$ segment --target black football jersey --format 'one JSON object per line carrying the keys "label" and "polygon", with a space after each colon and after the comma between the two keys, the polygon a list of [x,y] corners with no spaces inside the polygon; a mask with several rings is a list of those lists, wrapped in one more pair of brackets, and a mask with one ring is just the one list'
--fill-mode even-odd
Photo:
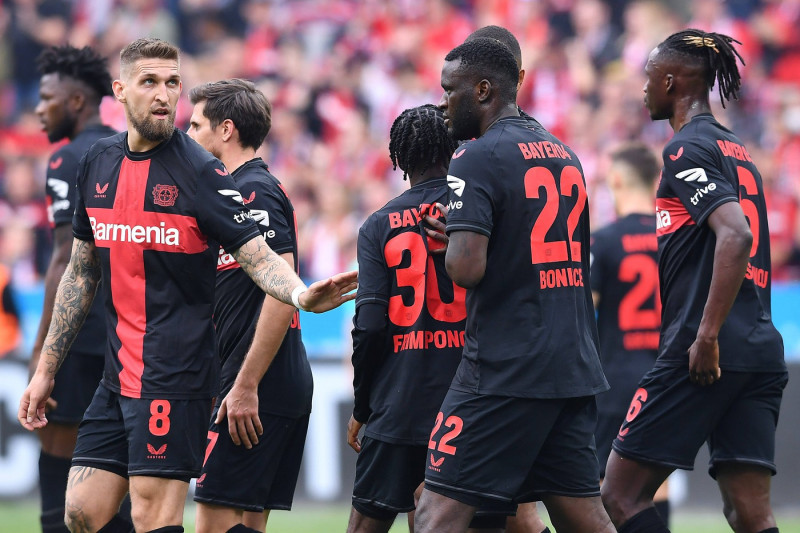
{"label": "black football jersey", "polygon": [[73,228],[74,237],[95,243],[100,258],[106,309],[107,341],[103,384],[126,397],[177,399],[208,398],[217,392],[219,384],[219,366],[215,351],[215,336],[212,318],[219,245],[233,251],[259,234],[258,230],[231,177],[223,165],[183,132],[176,129],[169,140],[146,152],[133,153],[128,149],[127,132],[98,141],[81,161],[77,182],[77,197]]}
{"label": "black football jersey", "polygon": [[688,364],[688,350],[695,339],[707,300],[712,273],[716,240],[714,232],[706,222],[708,215],[725,202],[739,202],[748,221],[753,235],[749,266],[739,293],[729,314],[719,333],[721,369],[749,371],[781,371],[785,369],[782,338],[771,321],[770,288],[770,249],[767,219],[761,176],[742,142],[730,131],[721,125],[709,113],[696,116],[677,133],[663,149],[664,167],[658,189],[656,207],[662,309],[662,343],[660,347],[659,363]]}
{"label": "black football jersey", "polygon": [[[420,209],[428,208],[437,202],[444,204],[447,198],[447,183],[443,177],[417,184],[371,215],[360,228],[357,247],[359,280],[356,302],[356,328],[365,304],[380,304],[388,315],[388,326],[380,353],[369,353],[368,343],[354,333],[353,357],[356,404],[368,401],[371,413],[365,430],[367,436],[384,441],[405,444],[427,444],[434,421],[460,359],[463,348],[466,312],[465,303],[465,290],[455,285],[446,274],[443,254],[432,254],[428,251],[437,244],[422,233]],[[380,367],[371,375],[365,375],[365,368],[377,362]],[[438,210],[433,208],[432,215],[439,217]]]}
{"label": "black football jersey", "polygon": [[[117,134],[115,130],[103,125],[96,125],[85,127],[72,141],[58,149],[49,160],[46,173],[46,200],[49,221],[52,227],[67,224],[71,225],[75,207],[75,188],[79,162],[83,156],[96,141]],[[103,314],[103,298],[100,290],[82,327],[70,348],[71,353],[100,356],[104,354],[106,335]]]}
{"label": "black football jersey", "polygon": [[470,231],[489,237],[485,274],[480,283],[467,292],[467,319],[464,355],[451,388],[482,394],[534,398],[564,398],[596,394],[608,388],[599,360],[597,332],[589,279],[589,217],[585,183],[580,162],[574,152],[536,122],[523,117],[506,117],[497,121],[478,139],[465,143],[453,154],[448,173],[449,196],[447,232]]}
{"label": "black football jersey", "polygon": [[591,289],[601,295],[597,315],[601,360],[604,372],[614,390],[616,383],[636,383],[654,364],[658,353],[661,307],[658,279],[656,224],[654,215],[634,213],[619,219],[594,233],[591,244]]}
{"label": "black football jersey", "polygon": [[[259,288],[225,249],[220,247],[217,268],[214,320],[217,333],[218,353],[222,363],[221,380],[221,395],[227,394],[233,384],[250,346],[266,294]],[[242,165],[231,174],[245,204],[268,244],[278,254],[290,253],[298,266],[296,226],[294,209],[281,184],[268,170],[267,165],[259,157]],[[259,385],[259,410],[289,417],[301,416],[310,412],[313,387],[313,378],[302,340],[298,313],[296,310],[291,324],[275,357]]]}

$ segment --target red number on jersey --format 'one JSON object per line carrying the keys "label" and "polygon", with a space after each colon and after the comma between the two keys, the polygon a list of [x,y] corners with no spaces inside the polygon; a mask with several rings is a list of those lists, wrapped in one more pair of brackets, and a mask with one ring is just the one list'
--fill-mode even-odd
{"label": "red number on jersey", "polygon": [[[586,205],[587,194],[582,176],[577,167],[567,166],[562,169],[560,177],[560,194],[553,174],[549,169],[542,167],[534,167],[525,172],[524,185],[527,198],[540,198],[540,189],[544,187],[545,203],[534,224],[530,234],[532,264],[566,261],[570,259],[575,262],[581,262],[581,243],[572,239]],[[567,240],[546,241],[546,235],[556,221],[561,204],[561,196],[573,197],[573,189],[577,189],[577,199],[567,218]]]}
{"label": "red number on jersey", "polygon": [[441,411],[437,415],[435,424],[428,445],[429,449],[452,455],[456,454],[456,447],[448,444],[449,442],[460,434],[463,428],[463,421],[460,417],[453,415],[448,417],[444,425],[451,429],[446,433],[442,437],[438,444],[438,448],[434,437],[441,426],[444,418]]}
{"label": "red number on jersey", "polygon": [[[412,326],[419,317],[425,304],[432,318],[438,321],[452,323],[466,319],[465,295],[467,290],[453,284],[453,301],[449,303],[443,302],[439,290],[439,281],[435,269],[433,259],[426,250],[422,235],[414,232],[405,232],[394,237],[387,242],[384,248],[384,254],[388,268],[397,267],[395,270],[398,287],[411,287],[413,291],[413,300],[410,306],[405,305],[401,295],[393,295],[389,301],[388,315],[393,324],[403,327]],[[407,253],[410,257],[410,264],[406,267],[398,267]]]}
{"label": "red number on jersey", "polygon": [[[620,264],[618,277],[621,282],[636,282],[620,301],[618,313],[619,328],[623,331],[654,329],[658,328],[660,324],[661,305],[658,281],[658,268],[656,260],[646,254],[632,254],[625,257]],[[646,303],[652,298],[655,304],[652,308],[647,308]]]}
{"label": "red number on jersey", "polygon": [[[759,243],[760,223],[758,210],[755,203],[751,200],[743,196],[740,188],[740,204],[749,224],[753,238],[750,254],[750,258],[756,254]],[[758,197],[758,190],[754,175],[747,169],[737,165],[739,184],[744,188],[744,192],[749,196]]]}
{"label": "red number on jersey", "polygon": [[169,415],[171,408],[171,406],[168,400],[153,400],[150,405],[150,412],[151,416],[149,420],[149,431],[156,436],[163,436],[169,433],[170,425]]}

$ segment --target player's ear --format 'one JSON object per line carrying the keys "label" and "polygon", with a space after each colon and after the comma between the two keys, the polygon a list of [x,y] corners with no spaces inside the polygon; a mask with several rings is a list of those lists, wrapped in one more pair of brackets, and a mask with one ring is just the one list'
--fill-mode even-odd
{"label": "player's ear", "polygon": [[525,75],[525,70],[521,68],[519,72],[517,90],[519,91],[523,83]]}
{"label": "player's ear", "polygon": [[112,82],[112,90],[114,94],[116,100],[121,103],[126,103],[125,93],[124,95],[125,84],[121,79],[117,79]]}
{"label": "player's ear", "polygon": [[491,96],[493,89],[492,83],[487,79],[483,79],[478,82],[475,88],[477,98],[479,103],[483,103]]}
{"label": "player's ear", "polygon": [[664,80],[665,88],[666,92],[669,93],[674,89],[675,85],[675,79],[673,75],[671,74],[667,74],[664,76]]}
{"label": "player's ear", "polygon": [[70,96],[69,101],[71,106],[75,111],[79,112],[83,109],[86,104],[86,96],[83,92],[79,91],[74,91]]}
{"label": "player's ear", "polygon": [[231,119],[226,119],[222,121],[219,127],[221,128],[222,140],[226,142],[232,139],[236,129],[235,125]]}

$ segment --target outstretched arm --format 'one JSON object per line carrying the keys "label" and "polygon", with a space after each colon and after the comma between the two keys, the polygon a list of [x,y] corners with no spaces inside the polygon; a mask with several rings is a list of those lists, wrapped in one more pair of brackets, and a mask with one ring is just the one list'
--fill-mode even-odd
{"label": "outstretched arm", "polygon": [[702,385],[710,385],[720,378],[718,334],[737,296],[746,272],[753,237],[739,202],[728,202],[715,209],[708,218],[708,223],[716,236],[716,242],[712,276],[708,296],[696,339],[689,349],[689,361],[690,379],[695,383]]}
{"label": "outstretched arm", "polygon": [[[267,295],[264,301],[255,330],[253,340],[231,389],[221,403],[216,420],[217,425],[227,416],[229,432],[235,445],[243,444],[248,449],[257,444],[263,431],[259,416],[258,385],[274,359],[283,341],[296,309],[291,305],[287,305]],[[291,252],[280,255],[289,266],[293,266],[293,258]]]}
{"label": "outstretched arm", "polygon": [[357,288],[357,271],[342,273],[321,281],[316,282],[307,288],[290,266],[268,246],[262,235],[258,235],[233,252],[233,256],[240,265],[259,287],[269,295],[288,305],[293,305],[303,310],[319,313],[332,309],[356,297],[352,291]]}
{"label": "outstretched arm", "polygon": [[67,354],[68,350],[89,312],[101,274],[98,255],[94,243],[74,238],[70,260],[58,287],[48,332],[34,374],[20,401],[18,419],[25,428],[31,430],[45,426],[47,422],[44,412],[45,404],[53,388],[55,375]]}

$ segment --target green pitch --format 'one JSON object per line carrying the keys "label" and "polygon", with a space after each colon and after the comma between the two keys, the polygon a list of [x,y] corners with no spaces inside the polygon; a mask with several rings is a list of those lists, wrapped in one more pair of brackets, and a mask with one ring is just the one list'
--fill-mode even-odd
{"label": "green pitch", "polygon": [[[275,511],[269,519],[269,533],[345,533],[350,508],[345,504],[337,505],[307,504],[297,504],[294,511],[290,512]],[[698,511],[681,508],[674,511],[674,518],[671,532],[676,533],[731,533],[720,512],[709,510]],[[0,502],[0,533],[39,533],[39,528],[37,503],[30,501],[22,502]],[[792,510],[777,509],[776,515],[781,533],[800,533],[800,509]],[[193,533],[194,506],[188,503],[185,514],[186,533]],[[399,516],[390,533],[408,532],[404,516]]]}

